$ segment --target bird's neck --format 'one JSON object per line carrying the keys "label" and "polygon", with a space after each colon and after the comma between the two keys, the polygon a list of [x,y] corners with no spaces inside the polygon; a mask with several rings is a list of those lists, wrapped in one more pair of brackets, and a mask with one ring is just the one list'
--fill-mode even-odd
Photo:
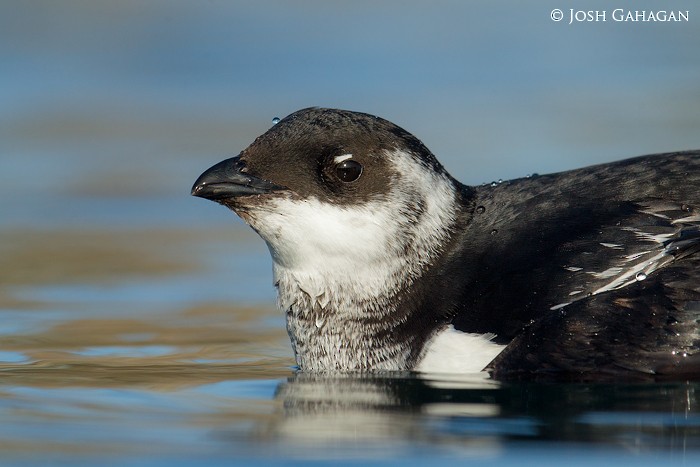
{"label": "bird's neck", "polygon": [[287,328],[299,368],[306,371],[358,371],[372,369],[400,370],[410,368],[411,350],[407,342],[392,335],[392,330],[399,325],[402,318],[396,308],[396,295],[409,285],[411,280],[401,268],[395,268],[392,274],[385,274],[382,280],[362,282],[368,274],[359,273],[349,274],[339,280],[332,274],[305,275],[276,266],[275,273],[279,304],[286,314]]}
{"label": "bird's neck", "polygon": [[[272,254],[279,305],[287,313],[287,326],[299,367],[303,370],[402,370],[411,368],[421,347],[414,341],[425,338],[433,329],[426,329],[425,319],[415,317],[418,306],[414,304],[414,284],[422,279],[439,260],[457,227],[458,218],[464,211],[465,194],[447,176],[434,180],[434,189],[425,193],[411,193],[393,198],[412,201],[398,207],[380,203],[353,210],[338,210],[334,218],[346,220],[341,225],[363,225],[354,238],[347,229],[332,229],[324,224],[288,242],[279,242],[272,236],[266,238]],[[368,219],[384,221],[367,225]],[[344,236],[330,232],[348,232]],[[373,215],[362,213],[363,208]],[[417,326],[406,325],[418,321]]]}
{"label": "bird's neck", "polygon": [[[319,267],[314,270],[289,268],[274,262],[275,283],[278,291],[278,304],[286,314],[287,326],[299,369],[310,371],[410,370],[421,356],[422,346],[442,323],[432,317],[449,315],[441,311],[442,303],[425,303],[416,290],[430,290],[442,281],[439,277],[444,249],[451,242],[452,234],[447,233],[435,239],[435,245],[418,253],[407,249],[400,254],[387,255],[391,260],[372,264],[358,263],[349,268]],[[425,312],[425,307],[430,307],[430,317]]]}

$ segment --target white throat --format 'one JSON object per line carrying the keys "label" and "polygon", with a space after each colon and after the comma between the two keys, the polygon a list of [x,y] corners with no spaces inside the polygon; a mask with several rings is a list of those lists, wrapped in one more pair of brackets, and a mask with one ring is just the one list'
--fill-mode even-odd
{"label": "white throat", "polygon": [[[363,318],[382,318],[392,313],[391,297],[410,285],[439,254],[455,222],[456,208],[456,188],[449,176],[425,167],[410,155],[393,152],[386,154],[396,173],[389,185],[389,190],[361,204],[351,205],[334,204],[314,198],[272,198],[249,213],[249,222],[266,241],[273,257],[273,269],[280,307],[288,313],[288,327],[299,365],[304,369],[304,359],[296,342],[308,343],[313,338],[315,347],[328,345],[313,360],[316,366],[338,369],[338,359],[347,360],[341,367],[355,368],[356,355],[338,356],[339,346],[349,346],[351,340],[369,339],[366,325],[360,324]],[[328,330],[327,340],[316,335],[324,324]],[[388,364],[387,369],[406,369],[393,367],[402,363]],[[329,361],[317,363],[325,355]]]}
{"label": "white throat", "polygon": [[314,198],[303,199],[285,198],[272,199],[255,212],[253,226],[266,241],[273,257],[275,281],[279,288],[280,305],[285,309],[295,300],[294,296],[301,292],[318,302],[324,308],[335,294],[349,295],[355,302],[393,296],[398,285],[412,282],[438,253],[454,222],[456,209],[455,188],[448,176],[423,167],[411,157],[400,153],[388,153],[388,158],[396,169],[398,180],[393,180],[389,192],[362,204],[346,206],[333,204]]}

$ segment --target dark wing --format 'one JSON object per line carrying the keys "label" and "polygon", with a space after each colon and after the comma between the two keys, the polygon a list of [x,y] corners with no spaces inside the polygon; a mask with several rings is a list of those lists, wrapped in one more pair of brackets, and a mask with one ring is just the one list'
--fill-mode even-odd
{"label": "dark wing", "polygon": [[[540,293],[548,298],[538,304],[543,308],[490,366],[496,378],[542,378],[588,380],[625,377],[648,379],[700,377],[700,217],[696,161],[685,165],[693,174],[681,171],[658,178],[665,190],[646,189],[645,196],[632,201],[619,198],[619,194],[609,190],[612,199],[600,201],[610,209],[608,219],[553,247],[550,259],[559,261],[552,266],[563,268],[568,274],[550,274],[550,281]],[[674,191],[668,190],[670,180],[678,186]]]}
{"label": "dark wing", "polygon": [[[624,208],[618,210],[621,214],[586,234],[576,236],[558,247],[560,253],[558,266],[566,272],[558,277],[561,283],[556,282],[557,290],[549,291],[550,309],[555,310],[591,296],[622,288],[641,281],[673,262],[694,254],[700,245],[700,212],[690,205],[661,199],[647,199],[642,201],[623,203]],[[697,273],[700,279],[700,269]]]}
{"label": "dark wing", "polygon": [[450,318],[456,329],[466,332],[495,334],[497,342],[509,345],[490,367],[496,377],[558,377],[581,379],[583,375],[644,375],[655,378],[662,374],[676,377],[687,372],[700,376],[698,322],[700,306],[700,191],[700,151],[691,151],[643,157],[556,174],[512,181],[493,187],[478,187],[474,199],[475,213],[462,235],[460,256],[464,269],[456,274],[447,268],[443,277],[467,277],[469,286],[465,288]]}
{"label": "dark wing", "polygon": [[693,215],[675,219],[676,234],[660,233],[661,237],[649,240],[650,248],[636,253],[631,265],[606,278],[608,282],[590,295],[555,308],[527,327],[488,367],[496,379],[538,379],[595,381],[624,378],[637,379],[696,379],[700,377],[700,235],[697,218]]}
{"label": "dark wing", "polygon": [[[440,295],[455,298],[451,304],[451,323],[459,330],[475,333],[494,333],[498,342],[506,344],[522,332],[524,327],[547,316],[551,310],[557,310],[588,297],[626,287],[664,267],[695,243],[700,235],[700,151],[642,157],[563,173],[516,180],[492,187],[478,187],[473,200],[474,214],[460,235],[456,258],[439,272],[446,285]],[[467,287],[460,287],[450,282],[453,277],[462,278]],[[460,294],[450,292],[459,289]]]}

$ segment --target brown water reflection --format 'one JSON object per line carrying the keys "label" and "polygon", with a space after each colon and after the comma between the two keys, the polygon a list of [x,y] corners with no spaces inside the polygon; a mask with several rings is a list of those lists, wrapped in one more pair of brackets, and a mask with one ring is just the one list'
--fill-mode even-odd
{"label": "brown water reflection", "polygon": [[[258,319],[262,309],[233,309],[220,306],[206,306],[169,317],[165,323],[143,320],[127,319],[75,320],[63,322],[38,333],[5,337],[0,346],[1,350],[19,352],[27,356],[31,363],[0,365],[4,384],[50,387],[80,386],[97,387],[146,386],[152,389],[171,389],[233,379],[277,378],[289,375],[293,360],[287,355],[286,336],[281,329],[251,330],[250,326],[232,322],[229,315],[233,313],[245,319]],[[204,324],[197,317],[205,318]]]}
{"label": "brown water reflection", "polygon": [[[0,230],[0,259],[4,267],[0,269],[0,283],[4,292],[8,293],[8,286],[59,283],[103,282],[127,279],[131,276],[170,275],[191,271],[198,266],[182,247],[200,233],[180,230],[118,230],[110,231],[84,229],[16,230]],[[211,240],[215,236],[211,235],[203,241]]]}
{"label": "brown water reflection", "polygon": [[207,456],[213,431],[224,430],[244,440],[254,437],[258,426],[265,427],[279,406],[272,396],[279,379],[292,375],[289,341],[272,302],[262,306],[239,303],[208,292],[227,285],[220,277],[246,274],[247,270],[222,270],[215,257],[248,249],[245,238],[239,238],[236,230],[160,229],[54,229],[0,230],[0,420],[0,464],[31,461],[43,464],[86,462],[96,465],[116,464],[158,456],[162,459]]}
{"label": "brown water reflection", "polygon": [[[0,231],[0,312],[12,312],[13,319],[30,322],[30,328],[0,336],[0,352],[25,356],[21,361],[0,362],[2,384],[43,387],[85,386],[98,387],[147,386],[152,389],[170,389],[232,379],[278,378],[289,374],[292,361],[285,331],[282,327],[265,324],[266,320],[278,317],[272,304],[266,307],[243,306],[232,303],[201,302],[188,306],[169,305],[166,297],[162,297],[166,311],[148,312],[152,302],[116,313],[101,311],[102,306],[119,307],[100,297],[88,303],[81,302],[80,287],[137,280],[143,283],[196,273],[203,269],[188,244],[214,243],[232,235],[216,232],[147,230],[118,232],[95,231]],[[54,303],[32,295],[31,291],[59,284],[69,284],[76,287],[75,302]]]}

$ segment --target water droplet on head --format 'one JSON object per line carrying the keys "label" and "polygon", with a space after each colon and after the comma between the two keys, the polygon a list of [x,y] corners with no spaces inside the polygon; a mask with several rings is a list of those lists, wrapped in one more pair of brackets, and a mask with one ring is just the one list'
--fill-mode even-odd
{"label": "water droplet on head", "polygon": [[641,281],[647,278],[647,277],[646,273],[642,272],[638,272],[635,277],[637,281]]}
{"label": "water droplet on head", "polygon": [[502,179],[498,179],[497,183],[499,184],[503,183],[503,180]]}
{"label": "water droplet on head", "polygon": [[278,117],[274,117],[272,120],[273,125],[278,123],[280,122],[280,118]]}
{"label": "water droplet on head", "polygon": [[490,186],[494,187],[498,185],[499,184],[495,181],[492,181],[490,185]]}
{"label": "water droplet on head", "polygon": [[483,206],[479,206],[476,208],[476,212],[479,214],[481,214],[485,212],[485,207]]}
{"label": "water droplet on head", "polygon": [[496,229],[492,229],[494,230],[491,230],[490,234],[492,235],[496,235],[498,232],[498,230]]}

